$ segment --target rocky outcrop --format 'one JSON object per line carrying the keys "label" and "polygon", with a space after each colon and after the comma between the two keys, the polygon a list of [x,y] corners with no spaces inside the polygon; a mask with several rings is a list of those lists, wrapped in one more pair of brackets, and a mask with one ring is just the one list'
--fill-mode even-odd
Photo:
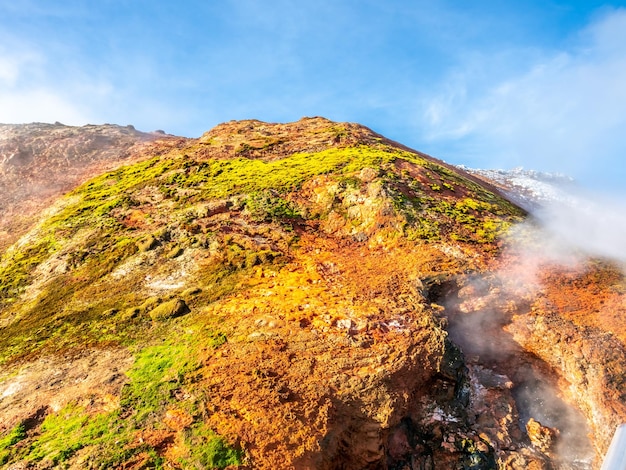
{"label": "rocky outcrop", "polygon": [[249,158],[256,158],[269,160],[282,158],[286,155],[297,153],[310,153],[322,151],[334,147],[351,147],[359,145],[373,145],[390,142],[382,136],[359,124],[353,123],[337,123],[322,117],[303,118],[299,121],[285,124],[277,123],[268,123],[256,120],[231,121],[220,124],[200,137],[199,142],[201,146],[199,150],[202,156],[212,158],[230,158],[234,155]]}
{"label": "rocky outcrop", "polygon": [[[610,322],[615,313],[610,311],[617,303],[614,298],[623,279],[610,264],[599,264],[571,266],[566,269],[546,263],[541,269],[534,265],[535,283],[529,284],[519,283],[519,277],[511,274],[518,271],[519,263],[515,258],[506,258],[497,271],[481,276],[462,277],[449,281],[446,287],[439,290],[437,299],[445,303],[450,335],[469,357],[469,362],[496,372],[509,384],[527,448],[539,453],[548,460],[570,468],[599,468],[616,427],[626,420],[625,408],[626,400],[621,386],[626,365],[626,351],[618,335],[597,326],[600,318],[612,331],[619,332],[619,323]],[[520,464],[519,456],[512,460]]]}
{"label": "rocky outcrop", "polygon": [[621,423],[626,422],[626,392],[623,386],[626,369],[626,350],[623,344],[608,333],[575,325],[544,306],[538,307],[531,313],[523,316],[517,316],[507,328],[514,338],[525,349],[535,354],[557,371],[561,384],[560,388],[566,398],[583,412],[590,426],[591,438],[599,458],[605,455],[614,432]]}

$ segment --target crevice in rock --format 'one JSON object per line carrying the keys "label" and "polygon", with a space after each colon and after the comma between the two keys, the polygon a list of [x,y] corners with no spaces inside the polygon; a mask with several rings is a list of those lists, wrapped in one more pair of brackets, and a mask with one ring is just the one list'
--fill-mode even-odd
{"label": "crevice in rock", "polygon": [[559,374],[540,358],[522,348],[503,327],[509,324],[513,314],[527,314],[528,304],[511,302],[499,288],[484,280],[472,283],[471,288],[454,287],[450,282],[439,288],[431,299],[446,305],[442,313],[448,324],[447,329],[451,342],[460,348],[467,368],[470,387],[469,412],[484,408],[484,415],[475,417],[474,429],[490,435],[490,413],[494,419],[498,414],[497,407],[509,401],[512,407],[499,419],[509,421],[508,429],[492,428],[493,434],[491,443],[501,455],[524,448],[544,457],[552,468],[579,470],[592,468],[594,453],[589,437],[589,428],[586,420],[580,410],[563,400],[563,394],[559,387]]}

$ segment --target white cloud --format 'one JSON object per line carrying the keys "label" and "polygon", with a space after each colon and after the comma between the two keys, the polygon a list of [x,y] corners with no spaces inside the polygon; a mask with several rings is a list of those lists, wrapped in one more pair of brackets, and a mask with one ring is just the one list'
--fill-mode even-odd
{"label": "white cloud", "polygon": [[12,44],[14,47],[0,47],[0,123],[52,122],[58,121],[68,124],[81,125],[89,122],[89,116],[86,110],[86,99],[89,95],[97,96],[99,87],[80,83],[90,83],[83,76],[81,80],[68,79],[66,83],[58,83],[51,79],[51,70],[64,65],[46,60],[43,54],[24,44],[15,47],[16,40],[8,39],[5,43]]}
{"label": "white cloud", "polygon": [[69,125],[83,125],[89,122],[88,116],[70,100],[51,90],[41,88],[24,91],[0,91],[0,123],[55,122],[59,121]]}
{"label": "white cloud", "polygon": [[[593,169],[609,167],[620,163],[626,147],[623,137],[626,121],[626,10],[614,10],[598,20],[581,33],[578,39],[579,47],[568,50],[545,53],[541,59],[527,64],[525,73],[506,79],[491,79],[490,75],[498,76],[504,66],[520,70],[509,53],[506,60],[485,57],[449,77],[440,93],[432,99],[427,100],[423,117],[430,141],[459,140],[470,144],[476,154],[483,154],[486,164],[512,166],[522,165],[540,169],[565,171],[579,177]],[[524,56],[522,51],[519,61],[528,60]]]}
{"label": "white cloud", "polygon": [[[41,64],[41,57],[33,51],[23,48],[13,48],[9,51],[7,47],[0,46],[0,90],[12,88],[19,84],[20,79],[29,79],[24,75],[32,75],[28,70],[37,67]],[[0,37],[3,43],[5,38]]]}
{"label": "white cloud", "polygon": [[[76,123],[84,123],[85,115],[67,98],[62,96],[59,90],[55,91],[39,82],[45,74],[45,60],[35,51],[24,46],[10,48],[6,47],[0,47],[0,123],[21,123],[37,121],[50,122],[61,121],[69,124]],[[6,44],[13,41],[2,41]]]}
{"label": "white cloud", "polygon": [[0,84],[5,85],[13,86],[15,83],[19,74],[19,65],[13,60],[8,58],[0,57]]}

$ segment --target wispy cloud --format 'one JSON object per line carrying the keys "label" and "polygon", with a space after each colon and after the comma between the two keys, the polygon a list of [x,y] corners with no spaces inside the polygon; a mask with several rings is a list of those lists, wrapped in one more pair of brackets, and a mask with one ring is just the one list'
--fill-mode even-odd
{"label": "wispy cloud", "polygon": [[17,79],[19,75],[21,59],[13,57],[9,57],[0,55],[0,86],[14,86]]}
{"label": "wispy cloud", "polygon": [[70,124],[85,124],[88,120],[88,115],[78,104],[77,96],[73,94],[80,86],[66,88],[56,87],[47,81],[48,70],[50,66],[40,53],[26,46],[20,46],[10,49],[6,48],[0,48],[0,122],[7,123],[14,123],[38,121],[45,122],[61,121]]}
{"label": "wispy cloud", "polygon": [[87,114],[76,106],[72,101],[65,98],[52,90],[43,88],[39,89],[32,89],[22,92],[0,92],[0,123],[26,123],[35,121],[42,122],[53,122],[58,121],[72,125],[83,125],[90,121]]}
{"label": "wispy cloud", "polygon": [[[497,68],[506,64],[485,57],[450,75],[438,95],[427,100],[423,117],[430,141],[458,140],[481,156],[486,165],[523,166],[565,171],[584,178],[599,176],[594,173],[601,171],[605,172],[623,159],[626,151],[626,141],[623,137],[626,121],[626,10],[614,10],[595,21],[577,37],[576,45],[567,50],[545,52],[538,57],[536,50],[526,57],[519,55],[522,62],[535,55],[535,60],[527,62],[527,72],[504,79],[497,76]],[[510,55],[506,65],[519,69],[519,64],[512,64]],[[492,70],[497,79],[489,77]]]}
{"label": "wispy cloud", "polygon": [[[481,157],[484,164],[521,165],[546,169],[552,158],[567,156],[566,163],[578,171],[584,171],[589,151],[616,154],[617,136],[624,122],[625,96],[621,84],[626,73],[625,11],[608,12],[581,35],[576,46],[559,51],[542,48],[571,29],[545,34],[561,26],[552,6],[531,6],[516,9],[479,3],[460,6],[448,2],[356,1],[335,2],[328,0],[302,5],[286,0],[273,0],[262,7],[252,0],[217,2],[190,1],[184,9],[165,2],[101,2],[94,4],[69,0],[61,6],[40,0],[0,2],[0,119],[12,122],[46,120],[134,123],[140,129],[160,128],[185,135],[197,135],[221,120],[251,118],[284,121],[307,115],[326,115],[330,118],[361,122],[390,137],[440,157],[471,165]],[[553,167],[576,173],[556,161]],[[440,150],[455,147],[451,153]]]}

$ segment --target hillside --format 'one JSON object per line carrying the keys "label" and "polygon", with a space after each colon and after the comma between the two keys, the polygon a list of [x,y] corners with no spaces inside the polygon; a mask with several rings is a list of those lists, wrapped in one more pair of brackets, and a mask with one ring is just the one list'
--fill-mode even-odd
{"label": "hillside", "polygon": [[[12,243],[34,223],[37,214],[56,198],[89,178],[119,166],[123,162],[129,163],[137,160],[145,152],[157,153],[159,147],[172,138],[160,132],[150,133],[139,132],[131,126],[103,125],[90,125],[79,127],[67,126],[59,123],[53,124],[34,123],[20,125],[0,124],[0,186],[3,190],[0,194],[0,249],[4,249]],[[158,140],[150,151],[146,151],[144,146]]]}
{"label": "hillside", "polygon": [[[395,143],[358,124],[337,123],[321,118],[307,118],[286,125],[243,120],[221,124],[198,139],[172,139],[134,150],[132,163],[103,173],[76,187],[50,205],[33,227],[3,253],[0,264],[0,463],[7,468],[298,468],[590,468],[606,450],[614,426],[626,418],[623,384],[625,361],[623,328],[609,328],[574,309],[587,310],[580,293],[593,285],[598,309],[623,303],[624,277],[607,261],[592,261],[584,271],[540,267],[541,290],[518,289],[523,258],[505,248],[508,229],[527,218],[526,212],[504,199],[490,183]],[[553,399],[554,412],[539,409],[530,393],[538,388]],[[592,438],[573,431],[588,428]]]}

